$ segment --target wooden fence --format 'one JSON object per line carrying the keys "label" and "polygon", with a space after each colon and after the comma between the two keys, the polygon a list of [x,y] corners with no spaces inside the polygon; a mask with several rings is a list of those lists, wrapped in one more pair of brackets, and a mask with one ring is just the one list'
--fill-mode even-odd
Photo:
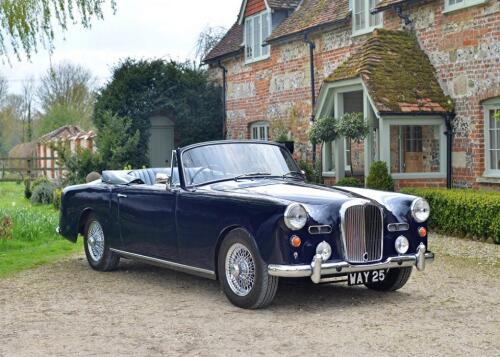
{"label": "wooden fence", "polygon": [[[28,177],[33,179],[39,176],[47,176],[51,178],[61,177],[62,175],[63,168],[56,164],[57,161],[57,157],[18,158],[4,158],[0,157],[0,182],[14,182],[21,181]],[[50,166],[46,165],[50,162]]]}

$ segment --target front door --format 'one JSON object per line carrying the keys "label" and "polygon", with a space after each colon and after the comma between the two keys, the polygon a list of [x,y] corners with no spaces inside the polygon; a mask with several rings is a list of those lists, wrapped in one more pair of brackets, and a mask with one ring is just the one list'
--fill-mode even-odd
{"label": "front door", "polygon": [[121,186],[112,192],[117,195],[118,203],[118,214],[123,250],[134,253],[173,261],[177,261],[177,243],[175,223],[175,210],[177,193],[166,190],[165,187],[161,187],[146,185],[132,185],[128,186]]}
{"label": "front door", "polygon": [[170,167],[170,157],[171,153],[174,148],[174,125],[172,121],[163,116],[157,116],[150,118],[151,126],[149,144],[149,149],[150,167]]}

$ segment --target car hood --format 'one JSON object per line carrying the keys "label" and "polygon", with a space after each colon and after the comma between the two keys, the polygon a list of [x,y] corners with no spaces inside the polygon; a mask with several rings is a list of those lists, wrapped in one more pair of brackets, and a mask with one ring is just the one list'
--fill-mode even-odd
{"label": "car hood", "polygon": [[265,179],[249,179],[238,181],[227,181],[210,185],[209,190],[244,195],[248,195],[254,198],[260,197],[274,200],[278,200],[284,203],[290,203],[295,202],[303,204],[307,209],[310,215],[314,217],[319,221],[324,221],[325,215],[331,216],[333,212],[338,213],[343,203],[350,200],[359,199],[363,199],[371,201],[375,205],[381,206],[398,216],[406,216],[412,201],[415,197],[398,193],[346,187],[332,187],[321,185],[307,183],[295,180]]}

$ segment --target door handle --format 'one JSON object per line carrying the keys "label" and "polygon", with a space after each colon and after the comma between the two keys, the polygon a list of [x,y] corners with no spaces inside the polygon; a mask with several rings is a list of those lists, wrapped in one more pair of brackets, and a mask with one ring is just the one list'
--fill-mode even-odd
{"label": "door handle", "polygon": [[120,198],[127,198],[127,195],[123,194],[119,194],[121,193],[117,194],[117,197]]}

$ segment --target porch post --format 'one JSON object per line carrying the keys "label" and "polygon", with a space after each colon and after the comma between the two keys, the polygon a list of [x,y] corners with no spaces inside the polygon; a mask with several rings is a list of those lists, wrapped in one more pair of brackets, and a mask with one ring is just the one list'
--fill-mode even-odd
{"label": "porch post", "polygon": [[373,135],[373,111],[369,109],[371,108],[367,93],[364,89],[363,92],[363,110],[365,121],[369,128],[369,132],[367,136],[364,141],[364,175],[365,183],[368,176],[369,172],[373,159],[372,153],[373,149],[374,140]]}
{"label": "porch post", "polygon": [[[345,177],[345,165],[344,158],[345,154],[344,141],[344,137],[337,137],[334,144],[335,148],[334,154],[335,164],[336,182],[337,182]],[[342,116],[344,111],[343,104],[343,93],[334,92],[334,116],[337,120]]]}

